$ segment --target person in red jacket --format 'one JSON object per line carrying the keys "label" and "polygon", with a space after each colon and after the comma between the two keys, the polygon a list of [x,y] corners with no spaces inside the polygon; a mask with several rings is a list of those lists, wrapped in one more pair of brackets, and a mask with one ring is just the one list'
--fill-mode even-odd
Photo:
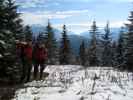
{"label": "person in red jacket", "polygon": [[27,82],[30,81],[31,72],[32,66],[32,41],[28,41],[27,44],[26,46],[25,44],[24,52],[25,58],[25,62],[26,62],[23,74],[25,78],[25,74],[27,78],[26,80]]}
{"label": "person in red jacket", "polygon": [[44,44],[38,44],[38,42],[35,46],[34,51],[34,63],[35,61],[34,68],[34,79],[38,78],[37,77],[38,71],[39,65],[40,67],[40,78],[41,80],[43,75],[43,71],[45,68],[45,63],[47,59],[47,49],[46,49]]}
{"label": "person in red jacket", "polygon": [[22,41],[17,40],[19,41],[16,41],[16,49],[17,61],[21,63],[22,65],[22,74],[20,80],[20,82],[23,82],[24,78],[25,80],[26,74],[26,66],[25,68],[26,64],[25,55],[24,49],[25,51],[25,45],[26,47],[27,43]]}

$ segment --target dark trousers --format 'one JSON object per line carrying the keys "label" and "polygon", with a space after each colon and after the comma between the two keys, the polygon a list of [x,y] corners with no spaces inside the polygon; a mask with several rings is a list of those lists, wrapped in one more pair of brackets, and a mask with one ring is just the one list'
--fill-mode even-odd
{"label": "dark trousers", "polygon": [[45,70],[45,66],[44,61],[40,61],[36,60],[34,66],[34,79],[36,79],[38,75],[39,69],[39,65],[40,67],[40,74],[39,78],[42,79],[43,73],[44,68]]}
{"label": "dark trousers", "polygon": [[27,77],[26,81],[30,81],[31,74],[32,66],[32,62],[31,61],[27,61],[27,66],[26,64],[27,68],[27,73],[26,71],[27,75],[26,73]]}
{"label": "dark trousers", "polygon": [[23,59],[22,62],[22,72],[21,81],[24,81],[26,79],[27,82],[30,81],[31,72],[32,68],[32,62],[31,61],[27,59]]}
{"label": "dark trousers", "polygon": [[22,69],[22,73],[20,81],[24,81],[24,80],[26,76],[26,66],[25,68],[26,63],[24,58],[21,58]]}

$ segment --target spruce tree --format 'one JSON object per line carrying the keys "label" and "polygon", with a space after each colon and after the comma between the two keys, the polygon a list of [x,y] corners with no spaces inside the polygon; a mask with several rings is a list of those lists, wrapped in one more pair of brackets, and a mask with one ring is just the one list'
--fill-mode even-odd
{"label": "spruce tree", "polygon": [[30,26],[25,26],[24,30],[25,40],[28,41],[32,41],[32,31]]}
{"label": "spruce tree", "polygon": [[95,66],[99,64],[98,57],[97,53],[98,55],[98,35],[99,31],[98,33],[98,28],[96,24],[96,21],[93,21],[93,23],[91,27],[90,34],[91,34],[91,38],[89,46],[89,55],[88,53],[89,59],[89,65],[91,66]]}
{"label": "spruce tree", "polygon": [[124,31],[124,27],[121,27],[121,30],[119,35],[118,42],[116,50],[116,60],[117,66],[121,67],[123,65],[124,59],[125,45],[126,45],[125,41],[126,43],[125,39],[126,41],[126,35]]}
{"label": "spruce tree", "polygon": [[112,60],[111,55],[111,35],[109,26],[109,22],[107,22],[105,29],[105,33],[102,37],[101,41],[102,45],[101,43],[102,47],[102,63],[101,61],[102,65],[103,66],[111,66],[111,58]]}
{"label": "spruce tree", "polygon": [[23,30],[22,19],[20,19],[20,13],[17,12],[17,10],[18,6],[16,5],[14,0],[5,0],[6,9],[5,7],[6,12],[5,19],[6,19],[5,26],[6,30],[12,31],[11,32],[15,35],[13,36],[17,39],[21,39],[23,36]]}
{"label": "spruce tree", "polygon": [[124,64],[126,68],[126,69],[131,70],[133,70],[133,11],[131,11],[131,14],[128,19],[130,23],[128,24],[126,24],[126,25],[128,29],[127,37],[126,41],[127,43],[126,44],[125,54],[125,58],[124,62],[125,60]]}
{"label": "spruce tree", "polygon": [[6,18],[5,20],[6,11],[5,8],[6,8],[4,4],[5,2],[5,0],[0,0],[0,33],[3,29],[4,31],[5,25]]}
{"label": "spruce tree", "polygon": [[5,12],[5,8],[4,1],[6,0],[0,0],[0,55],[2,58],[4,51],[4,47],[5,43],[4,40],[5,36],[3,32],[4,30],[4,26],[5,22],[4,24],[5,18],[6,17],[4,17],[6,13]]}
{"label": "spruce tree", "polygon": [[60,52],[60,64],[70,64],[71,56],[70,58],[71,52],[70,42],[67,35],[66,25],[63,25],[63,29],[61,41]]}
{"label": "spruce tree", "polygon": [[42,32],[40,32],[36,39],[36,42],[42,43],[46,43],[45,36],[46,35]]}
{"label": "spruce tree", "polygon": [[117,42],[115,41],[113,41],[110,49],[111,49],[111,58],[113,58],[109,61],[111,61],[111,65],[114,67],[118,66],[117,65],[117,57],[116,59],[117,55]]}
{"label": "spruce tree", "polygon": [[[14,1],[12,0],[5,0],[2,2],[1,0],[0,5],[0,9],[2,12],[0,12],[0,24],[3,26],[1,27],[0,28],[0,50],[1,48],[0,53],[1,57],[0,58],[0,78],[2,78],[2,80],[10,81],[11,82],[15,81],[16,82],[19,78],[21,73],[20,69],[21,70],[20,66],[17,62],[16,64],[16,54],[15,50],[16,51],[15,47],[16,45],[15,46],[16,34],[18,29],[17,29],[19,25],[18,25],[17,21],[20,20],[19,15],[17,12],[17,6],[16,6]],[[20,28],[23,29],[23,27]],[[1,8],[2,7],[4,8]],[[2,13],[2,16],[1,14]]]}
{"label": "spruce tree", "polygon": [[86,58],[85,45],[84,41],[82,41],[82,43],[80,45],[80,49],[79,53],[81,65],[83,65],[84,68],[86,63]]}
{"label": "spruce tree", "polygon": [[55,38],[53,28],[50,23],[50,21],[48,21],[48,26],[47,24],[46,29],[45,36],[46,46],[48,50],[48,63],[50,64],[54,64],[58,63],[58,55],[59,57],[58,52],[57,42]]}

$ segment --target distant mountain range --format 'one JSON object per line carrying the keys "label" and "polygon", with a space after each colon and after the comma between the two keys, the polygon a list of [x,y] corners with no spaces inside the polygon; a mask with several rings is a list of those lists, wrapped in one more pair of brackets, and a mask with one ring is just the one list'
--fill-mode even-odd
{"label": "distant mountain range", "polygon": [[[33,33],[33,35],[36,36],[41,32],[45,32],[46,31],[46,27],[39,25],[33,25],[31,26]],[[53,31],[56,39],[59,40],[61,37],[61,32],[63,32],[59,30],[54,28]],[[72,35],[75,34],[75,33],[68,31],[68,35]]]}
{"label": "distant mountain range", "polygon": [[[68,32],[68,37],[70,41],[71,45],[71,47],[74,53],[77,54],[79,53],[79,47],[82,40],[84,40],[86,44],[88,43],[88,39],[85,37],[78,35],[77,35],[73,32],[68,31],[67,34]],[[33,25],[32,27],[33,35],[36,36],[41,32],[45,32],[46,30],[46,28],[42,26],[38,25]],[[53,30],[55,34],[54,34],[57,41],[60,42],[61,36],[61,32],[63,32],[57,29],[53,29]]]}
{"label": "distant mountain range", "polygon": [[[87,47],[88,42],[90,38],[90,34],[89,31],[83,32],[78,35],[76,33],[68,31],[67,34],[68,32],[68,37],[70,41],[71,45],[71,49],[72,48],[74,53],[77,54],[79,53],[79,47],[81,43],[82,40],[84,40]],[[38,25],[33,25],[32,27],[33,35],[36,36],[41,32],[45,32],[46,28],[42,26]],[[120,28],[111,28],[111,30],[110,30],[112,34],[112,36],[111,34],[112,40],[117,40],[119,36],[120,30]],[[54,33],[55,33],[55,37],[57,40],[58,42],[61,38],[61,32],[63,32],[57,29],[53,29]],[[99,33],[103,33],[102,34],[104,33],[104,29],[99,29]]]}
{"label": "distant mountain range", "polygon": [[79,52],[80,45],[83,40],[84,40],[86,47],[88,43],[88,39],[82,36],[78,35],[69,35],[69,38],[71,46],[72,49],[75,54],[78,54]]}
{"label": "distant mountain range", "polygon": [[[118,39],[120,32],[121,29],[119,28],[110,28],[110,29],[112,40],[114,40],[114,41]],[[80,33],[80,35],[89,39],[90,39],[91,35],[90,37],[91,33],[90,35],[89,31],[85,31],[87,32]],[[105,33],[104,29],[100,29],[98,30],[99,34],[101,34]]]}

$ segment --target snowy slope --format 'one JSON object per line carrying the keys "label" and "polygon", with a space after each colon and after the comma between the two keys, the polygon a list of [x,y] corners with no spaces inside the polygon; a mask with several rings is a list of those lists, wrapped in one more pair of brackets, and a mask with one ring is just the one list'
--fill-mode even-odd
{"label": "snowy slope", "polygon": [[19,89],[20,90],[16,91],[16,94],[13,100],[133,100],[133,74],[131,73],[124,72],[120,72],[111,68],[101,68],[99,67],[89,68],[85,71],[81,66],[71,66],[73,65],[65,66],[56,66],[52,65],[54,66],[48,66],[45,71],[50,73],[49,77],[45,80],[37,81],[35,81],[25,84],[25,88]]}

